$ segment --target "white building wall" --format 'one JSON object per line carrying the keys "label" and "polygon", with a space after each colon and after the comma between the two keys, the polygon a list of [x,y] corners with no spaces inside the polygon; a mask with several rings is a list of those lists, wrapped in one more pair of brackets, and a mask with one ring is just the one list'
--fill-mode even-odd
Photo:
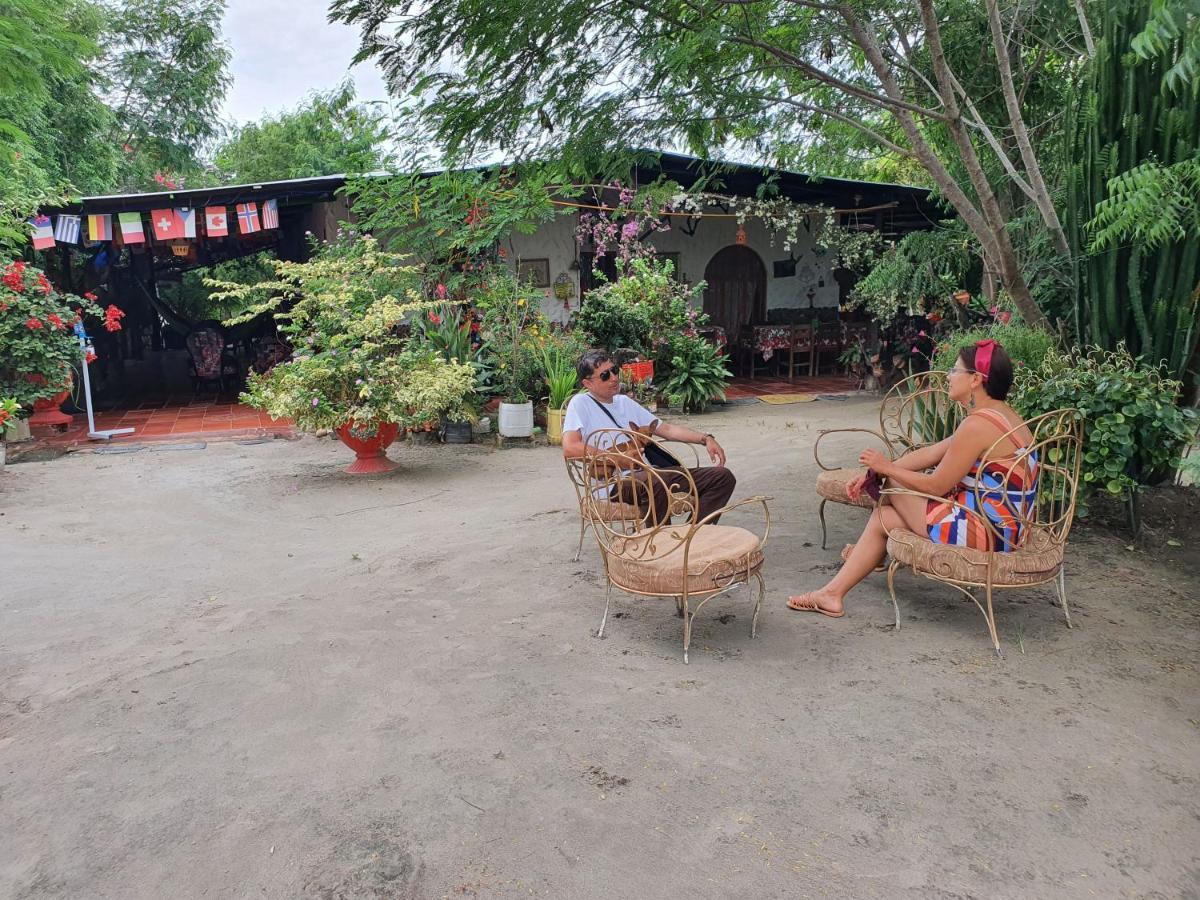
{"label": "white building wall", "polygon": [[[783,249],[782,235],[777,235],[772,247],[770,236],[760,220],[750,218],[745,225],[747,247],[755,251],[763,262],[766,275],[768,310],[784,308],[835,307],[838,303],[838,286],[833,277],[831,256],[816,256],[809,236],[802,231],[798,245],[792,248],[792,254],[797,260],[795,277],[774,278],[773,261],[788,259],[788,254]],[[558,217],[530,235],[514,233],[509,236],[507,249],[510,265],[515,269],[517,259],[548,258],[551,287],[544,289],[542,311],[550,320],[564,322],[579,305],[579,271],[570,267],[577,257],[574,233],[578,216],[572,214]],[[694,236],[689,236],[680,229],[683,218],[673,218],[671,231],[655,233],[650,242],[662,253],[680,253],[680,270],[684,279],[693,284],[703,279],[706,266],[718,251],[736,242],[737,219],[707,217],[700,220]],[[553,283],[560,273],[567,273],[575,290],[569,309],[553,295]]]}

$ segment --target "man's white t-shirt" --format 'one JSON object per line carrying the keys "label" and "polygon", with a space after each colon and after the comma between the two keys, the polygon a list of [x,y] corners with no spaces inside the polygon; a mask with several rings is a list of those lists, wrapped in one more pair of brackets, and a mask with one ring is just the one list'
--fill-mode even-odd
{"label": "man's white t-shirt", "polygon": [[[563,421],[563,432],[579,431],[585,443],[589,443],[589,437],[593,432],[613,428],[629,429],[630,425],[645,426],[659,421],[655,416],[635,401],[624,394],[617,394],[611,403],[603,405],[588,392],[584,391],[574,396],[568,404]],[[593,445],[603,450],[612,446],[612,435],[602,435]],[[611,414],[611,420],[605,411]]]}

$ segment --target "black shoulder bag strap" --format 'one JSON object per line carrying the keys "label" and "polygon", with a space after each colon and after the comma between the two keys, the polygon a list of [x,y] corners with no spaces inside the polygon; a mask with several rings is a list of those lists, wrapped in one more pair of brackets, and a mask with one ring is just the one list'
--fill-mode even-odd
{"label": "black shoulder bag strap", "polygon": [[[655,468],[669,469],[674,468],[683,468],[683,464],[671,453],[661,446],[654,440],[650,440],[643,449],[643,454],[646,460]],[[609,410],[593,396],[589,393],[589,397],[613,423],[618,429],[629,430],[627,426],[621,426]]]}

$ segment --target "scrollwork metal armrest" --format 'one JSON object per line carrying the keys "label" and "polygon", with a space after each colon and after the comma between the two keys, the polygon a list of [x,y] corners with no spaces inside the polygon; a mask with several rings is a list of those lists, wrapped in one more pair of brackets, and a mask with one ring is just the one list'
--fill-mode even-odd
{"label": "scrollwork metal armrest", "polygon": [[710,520],[714,519],[742,506],[757,503],[761,504],[763,510],[765,527],[760,542],[760,547],[765,546],[771,530],[771,520],[768,502],[774,498],[763,495],[757,495],[733,503],[711,513],[692,525],[692,529],[685,540],[689,543],[697,528],[706,524],[711,524]]}
{"label": "scrollwork metal armrest", "polygon": [[839,466],[830,467],[823,463],[819,454],[819,448],[822,440],[828,435],[837,434],[864,433],[873,436],[883,444],[889,458],[895,459],[895,450],[891,441],[879,431],[865,428],[842,428],[838,429],[828,429],[820,431],[813,446],[814,460],[823,471],[833,471],[847,467]]}

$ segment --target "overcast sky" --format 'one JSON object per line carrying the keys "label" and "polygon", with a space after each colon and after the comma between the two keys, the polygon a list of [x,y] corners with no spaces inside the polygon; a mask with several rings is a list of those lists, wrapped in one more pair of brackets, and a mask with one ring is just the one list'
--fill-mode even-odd
{"label": "overcast sky", "polygon": [[234,81],[226,97],[223,118],[228,122],[245,123],[296,105],[312,92],[330,90],[350,73],[356,85],[360,101],[386,100],[386,93],[379,72],[368,63],[348,68],[358,45],[358,29],[326,22],[327,0],[229,0],[224,23],[224,36],[232,50],[231,68]]}

